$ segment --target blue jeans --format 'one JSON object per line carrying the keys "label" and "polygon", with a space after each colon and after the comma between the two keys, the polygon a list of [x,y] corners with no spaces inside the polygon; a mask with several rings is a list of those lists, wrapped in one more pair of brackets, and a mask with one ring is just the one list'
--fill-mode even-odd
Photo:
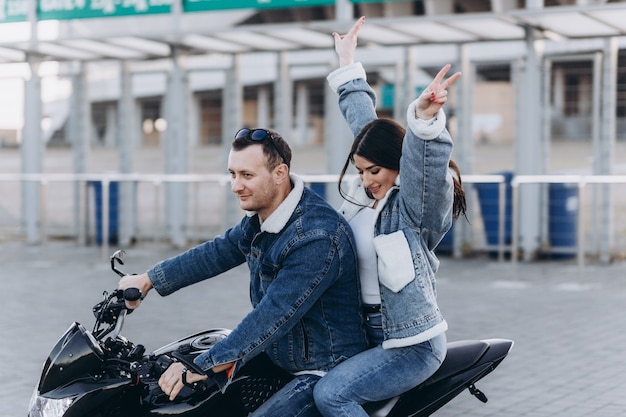
{"label": "blue jeans", "polygon": [[265,403],[252,413],[248,417],[321,417],[320,413],[316,409],[313,398],[313,389],[315,385],[321,378],[314,375],[302,375],[296,377],[268,399]]}
{"label": "blue jeans", "polygon": [[315,386],[314,395],[316,405],[320,413],[326,417],[368,417],[361,405],[366,402],[378,401],[391,398],[411,389],[423,382],[437,370],[445,358],[447,338],[444,332],[430,340],[417,345],[388,349],[381,348],[382,337],[381,314],[367,314],[368,335],[375,346],[344,361],[323,377]]}

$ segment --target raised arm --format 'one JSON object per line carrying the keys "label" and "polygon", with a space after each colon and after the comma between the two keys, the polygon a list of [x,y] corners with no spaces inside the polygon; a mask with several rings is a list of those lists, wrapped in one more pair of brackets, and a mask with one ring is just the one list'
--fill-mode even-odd
{"label": "raised arm", "polygon": [[329,74],[327,78],[331,89],[339,94],[339,106],[355,137],[364,125],[377,118],[375,107],[376,103],[376,95],[366,81],[366,74],[360,62],[354,62],[354,55],[357,44],[358,33],[364,22],[364,17],[360,17],[346,35],[340,35],[335,32],[332,34],[335,42],[335,48],[339,61],[339,68]]}
{"label": "raised arm", "polygon": [[407,223],[419,229],[428,248],[432,249],[436,246],[452,224],[453,182],[448,166],[453,148],[452,140],[446,128],[446,118],[442,107],[447,101],[447,89],[462,75],[458,72],[445,79],[451,65],[445,65],[418,98],[410,104],[407,113],[407,130],[403,145],[400,174],[401,212]]}
{"label": "raised arm", "polygon": [[461,77],[461,73],[458,71],[445,80],[446,75],[451,68],[451,64],[446,64],[438,73],[426,89],[422,93],[415,102],[415,117],[419,119],[426,120],[432,119],[443,107],[447,101],[448,88]]}
{"label": "raised arm", "polygon": [[361,16],[346,35],[340,35],[334,31],[332,34],[335,45],[335,50],[339,59],[339,66],[343,67],[354,63],[354,55],[357,44],[358,33],[365,22],[365,17]]}

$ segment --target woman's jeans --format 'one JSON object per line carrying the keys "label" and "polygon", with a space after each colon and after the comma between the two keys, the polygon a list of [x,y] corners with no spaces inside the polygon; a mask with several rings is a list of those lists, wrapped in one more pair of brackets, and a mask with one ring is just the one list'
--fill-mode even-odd
{"label": "woman's jeans", "polygon": [[382,349],[382,339],[381,313],[367,314],[367,326],[368,336],[373,347],[341,363],[318,381],[314,389],[314,396],[316,405],[321,414],[326,417],[368,417],[361,405],[366,402],[378,401],[391,398],[415,387],[430,377],[439,367],[445,358],[447,341],[445,333],[439,335],[430,340],[417,345],[390,349]]}

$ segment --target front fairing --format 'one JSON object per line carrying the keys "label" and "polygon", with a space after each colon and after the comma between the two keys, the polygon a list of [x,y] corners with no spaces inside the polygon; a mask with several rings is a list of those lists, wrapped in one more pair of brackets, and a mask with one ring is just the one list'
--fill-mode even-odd
{"label": "front fairing", "polygon": [[[44,394],[34,392],[29,411],[29,417],[37,416],[90,417],[99,417],[116,415],[122,411],[130,413],[125,415],[138,415],[139,409],[138,395],[135,390],[140,388],[132,385],[130,380],[126,378],[109,378],[98,381],[93,379],[86,378],[77,380],[70,384],[50,391]],[[65,402],[65,407],[58,406],[51,410],[48,405],[55,402]],[[42,405],[47,411],[42,411]]]}
{"label": "front fairing", "polygon": [[87,330],[81,325],[75,321],[60,339],[51,351],[43,367],[42,374],[37,389],[40,394],[44,394],[52,390],[66,385],[73,381],[87,376],[103,363],[103,353],[99,345]]}

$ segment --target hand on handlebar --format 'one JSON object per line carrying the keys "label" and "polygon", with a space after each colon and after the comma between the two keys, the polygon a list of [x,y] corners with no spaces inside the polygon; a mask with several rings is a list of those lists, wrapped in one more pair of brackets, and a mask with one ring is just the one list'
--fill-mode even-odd
{"label": "hand on handlebar", "polygon": [[138,308],[140,304],[142,299],[146,296],[149,290],[152,289],[152,284],[147,274],[147,273],[137,275],[127,275],[121,278],[118,284],[118,289],[123,290],[130,288],[137,288],[140,292],[141,298],[134,301],[126,300],[126,307],[129,309],[133,309]]}
{"label": "hand on handlebar", "polygon": [[195,373],[187,369],[184,364],[177,362],[173,362],[161,376],[159,379],[159,386],[164,393],[169,396],[170,401],[173,401],[185,385],[189,385],[207,379],[207,376]]}

